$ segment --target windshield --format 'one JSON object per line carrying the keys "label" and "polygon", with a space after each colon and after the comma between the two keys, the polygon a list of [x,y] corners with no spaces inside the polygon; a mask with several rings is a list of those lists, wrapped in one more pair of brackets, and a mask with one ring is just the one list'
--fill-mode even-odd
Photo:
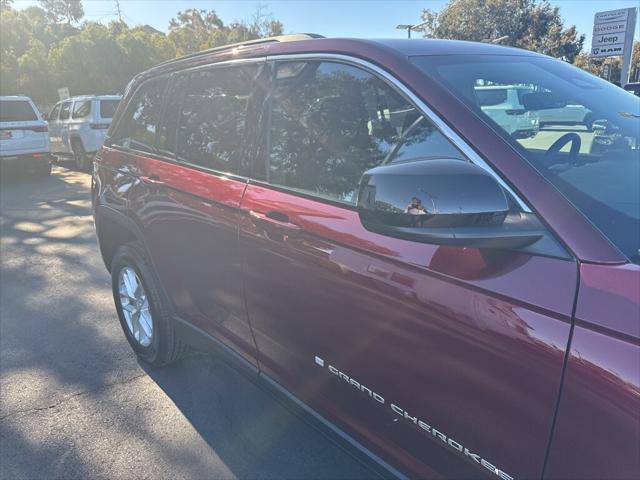
{"label": "windshield", "polygon": [[547,58],[526,56],[455,56],[415,56],[411,60],[425,72],[447,88],[489,123],[553,184],[632,261],[640,264],[640,99],[618,87],[563,62]]}
{"label": "windshield", "polygon": [[8,100],[0,100],[0,122],[32,121],[38,120],[37,115],[31,105],[28,101]]}

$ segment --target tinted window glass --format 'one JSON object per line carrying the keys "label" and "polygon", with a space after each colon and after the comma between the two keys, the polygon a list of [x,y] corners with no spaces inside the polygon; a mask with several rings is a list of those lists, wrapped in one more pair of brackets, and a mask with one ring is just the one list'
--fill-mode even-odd
{"label": "tinted window glass", "polygon": [[64,102],[61,107],[61,110],[59,118],[61,120],[66,120],[70,118],[70,116],[71,102]]}
{"label": "tinted window glass", "polygon": [[113,118],[116,110],[119,104],[119,100],[100,100],[99,103],[100,112],[99,114],[101,118]]}
{"label": "tinted window glass", "polygon": [[166,104],[159,129],[157,144],[159,150],[163,155],[172,156],[175,154],[178,120],[187,83],[188,77],[184,75],[172,78],[170,82],[166,97]]}
{"label": "tinted window glass", "polygon": [[238,173],[245,141],[246,118],[252,83],[257,69],[255,65],[230,68],[219,68],[195,73],[190,76],[188,89],[184,99],[179,122],[177,145],[178,160],[224,172]]}
{"label": "tinted window glass", "polygon": [[48,117],[48,121],[55,121],[58,119],[58,115],[60,110],[61,105],[59,104],[57,104],[53,109],[49,115]]}
{"label": "tinted window glass", "polygon": [[83,100],[81,101],[76,101],[73,108],[72,117],[73,119],[83,118],[89,115],[91,110],[91,100]]}
{"label": "tinted window glass", "polygon": [[[560,61],[538,57],[502,56],[485,55],[475,56],[445,56],[413,57],[412,61],[440,82],[490,124],[548,180],[557,188],[632,261],[640,263],[640,100],[608,82]],[[477,94],[489,84],[508,86],[507,91],[518,92],[519,104],[517,109],[484,107]]]}
{"label": "tinted window glass", "polygon": [[367,170],[381,163],[401,159],[432,157],[462,157],[422,115],[399,94],[384,82],[366,71],[352,66],[328,62],[286,63],[277,64],[277,77],[272,100],[270,149],[265,176],[269,182],[339,201],[354,203],[360,177]]}
{"label": "tinted window glass", "polygon": [[430,159],[440,159],[447,158],[464,160],[465,159],[458,149],[430,122],[425,117],[420,117],[420,119],[404,133],[399,140],[398,145],[389,159],[393,163],[401,161],[406,161]]}
{"label": "tinted window glass", "polygon": [[158,78],[146,82],[139,88],[127,109],[113,142],[124,147],[146,152],[153,152],[156,131],[161,111],[164,91],[167,82],[167,78]]}
{"label": "tinted window glass", "polygon": [[5,122],[28,121],[32,121],[37,120],[37,115],[29,102],[25,101],[10,101],[2,100],[0,103],[0,121]]}
{"label": "tinted window glass", "polygon": [[480,106],[489,106],[496,105],[507,102],[507,90],[503,88],[488,88],[484,89],[480,88],[476,88],[475,92]]}

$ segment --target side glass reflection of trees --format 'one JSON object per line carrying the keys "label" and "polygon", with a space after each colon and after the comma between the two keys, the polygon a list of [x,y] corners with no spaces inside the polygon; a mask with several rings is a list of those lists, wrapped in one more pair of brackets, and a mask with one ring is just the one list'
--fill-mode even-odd
{"label": "side glass reflection of trees", "polygon": [[461,154],[410,104],[388,85],[368,72],[352,66],[329,62],[287,63],[278,64],[271,113],[271,152],[267,178],[270,183],[281,185],[340,201],[355,203],[357,187],[362,174],[369,169],[397,158],[404,160],[429,157],[461,158]]}

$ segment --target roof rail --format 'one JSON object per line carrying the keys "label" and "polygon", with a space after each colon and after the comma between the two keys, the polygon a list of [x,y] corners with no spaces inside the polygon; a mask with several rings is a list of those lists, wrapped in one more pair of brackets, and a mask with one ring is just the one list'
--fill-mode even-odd
{"label": "roof rail", "polygon": [[267,43],[284,42],[305,40],[321,38],[326,38],[323,36],[318,34],[308,33],[298,33],[257,39],[225,45],[191,53],[177,58],[168,60],[157,65],[153,69],[178,60],[186,59],[209,53],[227,50],[230,49]]}

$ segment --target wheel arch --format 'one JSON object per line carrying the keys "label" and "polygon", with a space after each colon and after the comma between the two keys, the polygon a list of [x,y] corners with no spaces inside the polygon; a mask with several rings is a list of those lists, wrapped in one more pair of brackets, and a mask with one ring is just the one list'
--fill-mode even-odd
{"label": "wheel arch", "polygon": [[[73,144],[78,142],[81,144],[83,144],[81,135],[80,135],[77,133],[71,133],[69,137],[69,141],[73,146]],[[84,144],[83,147],[84,149]]]}
{"label": "wheel arch", "polygon": [[145,245],[143,234],[139,226],[129,217],[109,207],[98,205],[95,210],[95,219],[96,233],[101,253],[102,258],[106,268],[110,272],[113,257],[117,249],[124,244],[137,241]]}

